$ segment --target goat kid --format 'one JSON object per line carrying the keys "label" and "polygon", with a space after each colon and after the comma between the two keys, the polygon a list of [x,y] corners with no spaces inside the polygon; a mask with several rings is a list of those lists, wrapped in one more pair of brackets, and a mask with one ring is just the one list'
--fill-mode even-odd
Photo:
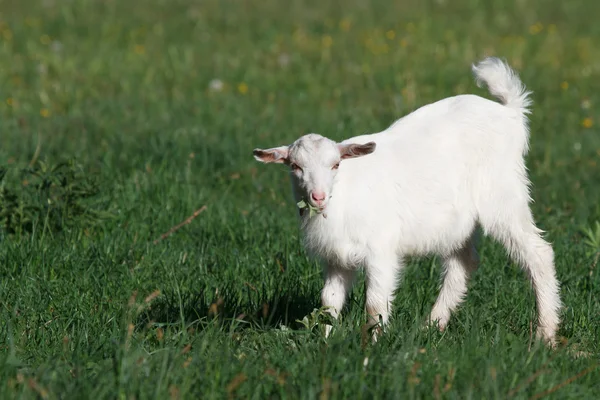
{"label": "goat kid", "polygon": [[[527,116],[531,102],[529,95],[516,73],[501,59],[490,57],[471,67],[479,87],[484,83],[500,103],[474,95],[458,95],[424,106],[398,120],[382,132],[357,136],[338,143],[317,134],[304,135],[288,146],[253,150],[255,159],[264,163],[282,163],[290,166],[293,191],[296,201],[305,201],[318,215],[301,212],[300,222],[307,251],[325,262],[325,283],[322,292],[322,303],[336,319],[344,305],[358,268],[364,265],[366,278],[366,311],[369,316],[368,325],[375,326],[380,318],[384,326],[389,321],[392,303],[405,256],[439,254],[443,261],[443,277],[440,292],[428,320],[443,330],[448,324],[451,314],[461,303],[466,295],[468,279],[479,264],[473,241],[476,225],[503,244],[508,252],[527,272],[535,289],[538,317],[537,336],[554,346],[561,304],[552,248],[541,236],[542,231],[536,227],[530,208],[529,183],[524,158],[528,151],[529,132]],[[374,341],[381,330],[375,329]],[[332,326],[326,327],[327,336]]]}

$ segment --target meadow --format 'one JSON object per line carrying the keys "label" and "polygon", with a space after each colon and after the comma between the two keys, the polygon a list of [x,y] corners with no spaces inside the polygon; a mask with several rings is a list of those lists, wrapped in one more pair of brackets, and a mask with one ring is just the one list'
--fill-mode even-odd
{"label": "meadow", "polygon": [[[425,398],[442,399],[594,399],[600,392],[600,94],[600,4],[591,0],[464,0],[348,1],[117,0],[0,0],[0,395],[2,399],[286,398],[353,399]],[[422,105],[456,94],[473,93],[490,97],[474,83],[469,66],[488,54],[505,58],[533,93],[530,152],[527,158],[536,221],[554,247],[563,303],[560,344],[554,351],[535,341],[535,298],[525,274],[491,238],[480,239],[481,266],[470,283],[468,296],[444,333],[419,328],[438,295],[440,267],[437,257],[411,259],[397,294],[391,326],[376,345],[362,343],[364,289],[360,275],[341,321],[327,341],[321,331],[320,292],[323,281],[319,264],[305,255],[299,235],[296,210],[285,168],[260,166],[252,157],[252,148],[287,144],[304,133],[317,132],[336,140],[380,130]]]}

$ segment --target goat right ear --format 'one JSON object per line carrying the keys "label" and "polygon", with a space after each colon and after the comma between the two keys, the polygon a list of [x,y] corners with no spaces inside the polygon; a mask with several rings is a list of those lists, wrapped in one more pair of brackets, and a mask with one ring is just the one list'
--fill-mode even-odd
{"label": "goat right ear", "polygon": [[346,159],[358,157],[370,154],[374,152],[376,148],[376,142],[369,142],[365,144],[338,144],[338,148],[340,152],[340,156],[342,159]]}
{"label": "goat right ear", "polygon": [[288,146],[282,146],[278,147],[269,149],[254,149],[253,154],[255,159],[260,162],[267,163],[284,163],[288,160],[289,152]]}

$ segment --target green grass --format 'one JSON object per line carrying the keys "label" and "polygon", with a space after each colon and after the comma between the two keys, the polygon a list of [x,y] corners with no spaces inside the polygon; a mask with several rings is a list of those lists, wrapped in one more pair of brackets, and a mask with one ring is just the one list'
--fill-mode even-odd
{"label": "green grass", "polygon": [[[595,399],[600,390],[600,266],[595,263],[600,246],[600,130],[600,28],[597,1],[510,1],[492,0],[373,2],[165,0],[129,1],[0,1],[0,166],[7,171],[0,183],[0,398],[14,398],[316,398],[528,398],[552,389],[551,398]],[[472,281],[468,297],[444,334],[417,329],[437,296],[440,268],[436,258],[412,259],[399,289],[390,330],[376,345],[361,346],[364,291],[359,279],[336,333],[326,342],[310,313],[320,306],[321,268],[302,249],[287,175],[282,168],[260,167],[250,155],[253,148],[287,144],[305,132],[318,132],[337,140],[385,128],[397,118],[429,102],[460,93],[488,94],[474,85],[469,65],[487,54],[504,57],[516,68],[533,95],[531,149],[527,162],[533,183],[534,215],[554,247],[564,306],[559,334],[565,343],[555,352],[531,341],[530,323],[535,321],[535,299],[524,273],[507,258],[501,246],[486,238],[480,244],[482,265]],[[165,240],[153,241],[205,205],[207,210]],[[71,160],[55,172],[50,168]]]}

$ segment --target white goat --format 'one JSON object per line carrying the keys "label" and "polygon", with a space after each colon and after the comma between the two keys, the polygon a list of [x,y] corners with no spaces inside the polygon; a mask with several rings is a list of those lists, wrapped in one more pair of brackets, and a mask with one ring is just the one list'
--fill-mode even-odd
{"label": "white goat", "polygon": [[514,259],[521,263],[531,279],[536,295],[538,315],[537,336],[554,345],[561,304],[552,248],[541,236],[542,231],[536,227],[529,206],[529,184],[524,158],[527,153],[529,137],[527,115],[530,103],[529,94],[514,71],[500,59],[489,57],[472,67],[479,87],[483,82],[502,104],[474,95],[461,95],[447,98],[425,106],[400,119],[383,132],[354,137],[338,143],[317,134],[305,134],[289,146],[254,150],[254,158],[265,163],[284,163],[290,166],[295,201],[305,200],[313,209],[318,209],[317,215],[301,212],[300,220],[307,250],[325,261],[325,283],[322,293],[322,304],[330,308],[333,317],[337,318],[344,304],[358,267],[364,265],[366,278],[366,307],[370,326],[376,325],[379,316],[384,325],[389,319],[392,301],[405,255],[439,254],[443,260],[444,280],[428,322],[435,322],[442,331],[466,294],[469,276],[477,268],[478,257],[472,241],[477,222],[485,233],[500,241]]}

